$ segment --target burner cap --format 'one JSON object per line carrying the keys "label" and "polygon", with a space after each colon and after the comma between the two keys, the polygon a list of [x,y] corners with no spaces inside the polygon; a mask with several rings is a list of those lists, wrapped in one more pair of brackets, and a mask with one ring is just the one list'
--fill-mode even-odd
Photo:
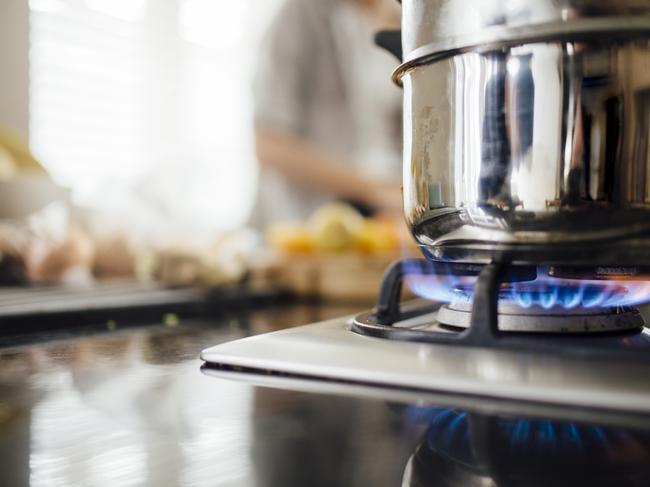
{"label": "burner cap", "polygon": [[[548,309],[536,306],[522,308],[511,302],[499,302],[499,328],[504,331],[550,333],[591,333],[632,330],[644,327],[644,321],[637,309],[628,307],[588,308],[576,308],[568,310],[560,307]],[[437,319],[441,325],[459,328],[466,328],[470,326],[472,311],[472,303],[457,302],[443,305],[438,312]]]}

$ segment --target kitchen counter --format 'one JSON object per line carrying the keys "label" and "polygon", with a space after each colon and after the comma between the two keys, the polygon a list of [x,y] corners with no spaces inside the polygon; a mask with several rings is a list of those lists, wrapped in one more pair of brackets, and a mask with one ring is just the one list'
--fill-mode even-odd
{"label": "kitchen counter", "polygon": [[[570,484],[608,485],[615,477],[617,485],[645,485],[650,475],[650,436],[646,431],[526,420],[534,451],[518,444],[516,450],[538,452],[534,462],[525,457],[516,462],[503,451],[501,428],[514,440],[520,424],[516,418],[495,419],[469,415],[455,408],[395,403],[377,399],[273,389],[208,376],[200,371],[199,352],[206,347],[249,335],[353,313],[357,308],[310,305],[299,305],[193,321],[169,322],[165,325],[103,330],[82,329],[65,337],[47,331],[30,337],[31,344],[0,349],[0,485],[65,486],[181,485],[242,486],[389,486],[411,485],[504,485],[491,482],[511,470],[519,481],[508,480],[507,485],[545,485],[543,473],[565,471]],[[478,432],[489,441],[483,450],[467,442]],[[581,454],[573,457],[575,447],[579,441]]]}
{"label": "kitchen counter", "polygon": [[[284,326],[325,319],[352,312],[351,308],[296,306],[219,319],[182,322],[176,325],[143,327],[58,339],[58,334],[44,333],[29,337],[39,343],[0,350],[0,485],[111,485],[398,485],[410,445],[394,411],[380,402],[276,391],[208,377],[200,371],[199,352],[207,346]],[[392,460],[376,463],[377,454]]]}

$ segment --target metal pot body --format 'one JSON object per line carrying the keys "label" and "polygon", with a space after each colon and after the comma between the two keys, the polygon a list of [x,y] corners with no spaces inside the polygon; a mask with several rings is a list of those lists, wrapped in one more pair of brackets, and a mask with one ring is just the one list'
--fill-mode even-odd
{"label": "metal pot body", "polygon": [[[418,242],[429,256],[441,260],[484,261],[505,256],[514,261],[628,264],[650,263],[650,41],[638,32],[623,34],[593,32],[568,39],[521,43],[510,40],[499,47],[474,48],[452,55],[431,54],[405,63],[395,74],[404,89],[404,199],[406,218]],[[408,6],[436,2],[405,2],[406,15],[416,20]]]}

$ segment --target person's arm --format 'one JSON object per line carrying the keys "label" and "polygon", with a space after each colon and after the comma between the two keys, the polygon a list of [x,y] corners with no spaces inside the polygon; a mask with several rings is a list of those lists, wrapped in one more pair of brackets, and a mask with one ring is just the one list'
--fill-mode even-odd
{"label": "person's arm", "polygon": [[257,158],[262,166],[273,169],[292,182],[310,190],[331,194],[342,199],[354,200],[380,210],[401,210],[401,194],[397,184],[374,180],[361,174],[350,161],[340,160],[328,152],[317,147],[301,136],[302,129],[307,123],[305,116],[305,106],[310,102],[308,90],[313,72],[314,59],[318,57],[317,36],[313,36],[314,29],[322,28],[324,20],[316,7],[319,1],[287,0],[269,29],[262,46],[253,87],[254,103],[254,118]]}
{"label": "person's arm", "polygon": [[342,199],[349,199],[383,211],[401,211],[402,205],[401,190],[396,183],[370,178],[355,169],[353,164],[342,161],[296,136],[276,130],[258,128],[255,132],[257,158],[264,167],[272,168],[297,185],[318,191],[335,195]]}

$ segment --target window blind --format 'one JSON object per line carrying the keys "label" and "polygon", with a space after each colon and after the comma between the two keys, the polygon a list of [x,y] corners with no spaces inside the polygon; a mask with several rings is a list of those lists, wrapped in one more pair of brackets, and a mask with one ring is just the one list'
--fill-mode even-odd
{"label": "window blind", "polygon": [[168,213],[167,217],[213,228],[230,228],[244,223],[254,200],[257,171],[253,156],[250,128],[250,79],[260,33],[279,1],[249,0],[227,1],[211,0],[30,0],[30,141],[33,150],[57,181],[72,188],[76,199],[84,205],[108,207],[143,198]]}

